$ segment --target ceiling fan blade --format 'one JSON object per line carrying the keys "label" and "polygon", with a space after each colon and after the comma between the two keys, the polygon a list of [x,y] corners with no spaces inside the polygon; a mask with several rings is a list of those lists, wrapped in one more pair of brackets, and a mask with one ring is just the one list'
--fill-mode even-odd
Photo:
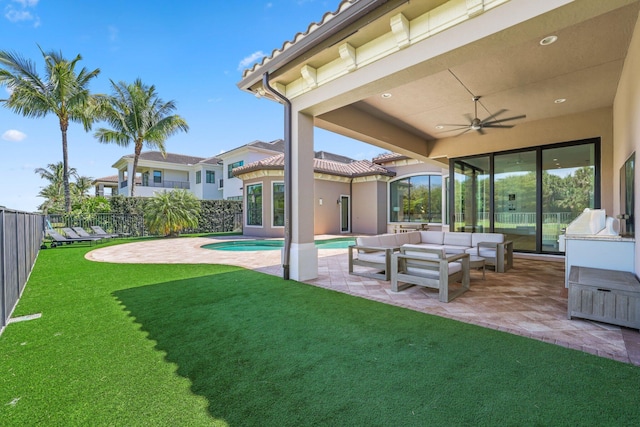
{"label": "ceiling fan blade", "polygon": [[494,124],[488,123],[490,124],[483,124],[482,128],[512,128],[516,125],[504,125]]}
{"label": "ceiling fan blade", "polygon": [[478,129],[477,128],[477,132],[481,135],[485,135],[485,133],[482,127]]}
{"label": "ceiling fan blade", "polygon": [[454,137],[458,137],[470,131],[471,129],[469,126],[467,129],[460,133],[453,136]]}
{"label": "ceiling fan blade", "polygon": [[453,126],[462,127],[466,127],[470,126],[470,123],[466,123],[468,124],[438,124],[438,126]]}
{"label": "ceiling fan blade", "polygon": [[521,116],[516,116],[502,119],[490,121],[487,121],[483,122],[483,126],[485,126],[491,124],[496,124],[507,121],[515,120],[519,119],[526,118],[526,115],[519,115]]}
{"label": "ceiling fan blade", "polygon": [[472,114],[467,113],[463,115],[467,120],[470,123],[472,123],[474,119],[475,118],[470,115]]}
{"label": "ceiling fan blade", "polygon": [[509,110],[503,109],[500,110],[483,120],[483,122],[490,122],[498,116],[504,113]]}

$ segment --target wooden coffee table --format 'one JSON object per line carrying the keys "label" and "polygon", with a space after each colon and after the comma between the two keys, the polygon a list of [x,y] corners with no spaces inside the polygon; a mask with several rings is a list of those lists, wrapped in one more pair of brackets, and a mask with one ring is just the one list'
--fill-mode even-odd
{"label": "wooden coffee table", "polygon": [[479,256],[471,255],[470,254],[469,261],[469,267],[472,268],[482,268],[483,278],[484,281],[485,279],[485,258]]}

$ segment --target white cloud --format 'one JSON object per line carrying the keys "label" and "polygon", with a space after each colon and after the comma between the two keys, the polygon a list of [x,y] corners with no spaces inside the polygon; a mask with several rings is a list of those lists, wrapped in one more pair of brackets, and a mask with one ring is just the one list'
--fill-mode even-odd
{"label": "white cloud", "polygon": [[25,22],[32,21],[34,28],[39,27],[41,22],[39,16],[33,14],[29,9],[35,8],[38,4],[39,0],[12,0],[12,3],[5,7],[5,18],[11,22],[17,23],[18,22]]}
{"label": "white cloud", "polygon": [[118,40],[119,30],[117,27],[113,26],[108,26],[109,40],[112,42],[114,42]]}
{"label": "white cloud", "polygon": [[241,60],[238,66],[238,71],[241,71],[247,68],[251,65],[258,61],[260,59],[266,56],[262,51],[257,51],[246,57]]}
{"label": "white cloud", "polygon": [[2,134],[2,139],[13,142],[19,142],[25,139],[27,136],[26,134],[17,130],[11,129],[9,130],[8,130]]}
{"label": "white cloud", "polygon": [[39,2],[39,0],[11,0],[15,3],[19,3],[23,8],[30,7],[35,7]]}
{"label": "white cloud", "polygon": [[12,22],[27,21],[34,19],[30,12],[25,10],[17,10],[9,6],[5,15],[8,20]]}

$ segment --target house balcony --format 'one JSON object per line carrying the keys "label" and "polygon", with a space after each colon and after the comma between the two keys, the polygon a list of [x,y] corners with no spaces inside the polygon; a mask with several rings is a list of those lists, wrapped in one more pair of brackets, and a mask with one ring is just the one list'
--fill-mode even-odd
{"label": "house balcony", "polygon": [[[190,183],[187,181],[175,181],[165,180],[159,183],[151,182],[144,184],[137,182],[136,185],[135,196],[144,197],[151,197],[159,191],[170,191],[176,189],[181,189],[190,190]],[[128,182],[124,181],[119,184],[120,189],[119,193],[125,195],[129,192],[127,192]]]}

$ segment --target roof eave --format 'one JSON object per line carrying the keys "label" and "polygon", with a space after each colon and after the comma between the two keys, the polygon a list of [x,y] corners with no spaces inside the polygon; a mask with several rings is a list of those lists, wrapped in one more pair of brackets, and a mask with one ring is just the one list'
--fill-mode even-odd
{"label": "roof eave", "polygon": [[276,56],[272,56],[266,63],[259,65],[252,71],[245,76],[237,85],[241,90],[247,91],[252,93],[251,88],[262,80],[262,76],[267,72],[271,74],[282,67],[315,47],[377,8],[390,0],[361,0],[342,12],[337,14],[333,18],[286,49]]}

